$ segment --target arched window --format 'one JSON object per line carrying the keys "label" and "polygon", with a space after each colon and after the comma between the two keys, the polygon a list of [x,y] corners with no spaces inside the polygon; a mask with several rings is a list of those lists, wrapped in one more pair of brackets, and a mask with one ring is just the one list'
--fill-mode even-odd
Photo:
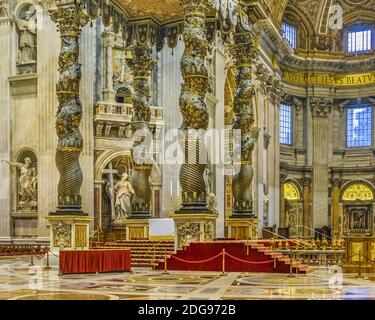
{"label": "arched window", "polygon": [[349,186],[344,192],[342,198],[342,200],[347,201],[358,201],[356,200],[365,201],[371,201],[375,198],[374,197],[372,190],[365,184],[361,183],[357,183]]}
{"label": "arched window", "polygon": [[284,188],[284,198],[287,200],[298,200],[300,199],[300,195],[298,190],[296,186],[292,183],[285,183]]}
{"label": "arched window", "polygon": [[125,87],[126,86],[122,86],[118,88],[116,92],[116,95],[115,99],[117,103],[122,103],[131,104],[132,102],[132,93],[129,88]]}
{"label": "arched window", "polygon": [[365,53],[370,51],[374,49],[374,25],[362,23],[360,23],[350,26],[346,30],[346,51],[350,54]]}
{"label": "arched window", "polygon": [[297,37],[298,31],[297,27],[289,23],[285,22],[283,22],[282,25],[282,35],[288,42],[293,49],[296,49],[297,47]]}

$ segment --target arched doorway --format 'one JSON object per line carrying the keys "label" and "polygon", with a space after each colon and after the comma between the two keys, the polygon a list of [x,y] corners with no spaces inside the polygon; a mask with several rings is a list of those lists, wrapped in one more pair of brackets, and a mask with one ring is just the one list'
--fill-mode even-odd
{"label": "arched doorway", "polygon": [[285,205],[286,221],[287,229],[288,227],[289,238],[296,238],[303,234],[303,230],[301,230],[303,216],[303,212],[301,198],[301,193],[296,183],[289,181],[284,184],[284,193]]}

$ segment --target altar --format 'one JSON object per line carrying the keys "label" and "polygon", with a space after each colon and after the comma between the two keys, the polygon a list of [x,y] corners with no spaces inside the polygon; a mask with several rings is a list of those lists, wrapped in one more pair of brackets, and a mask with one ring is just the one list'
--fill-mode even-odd
{"label": "altar", "polygon": [[102,250],[97,249],[93,250],[61,250],[59,256],[59,269],[60,275],[79,273],[96,273],[119,272],[127,272],[131,271],[131,251],[128,249],[108,249]]}

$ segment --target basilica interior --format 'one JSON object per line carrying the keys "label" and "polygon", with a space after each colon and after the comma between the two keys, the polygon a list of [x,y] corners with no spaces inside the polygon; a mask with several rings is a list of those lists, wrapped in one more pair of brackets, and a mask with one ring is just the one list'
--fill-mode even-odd
{"label": "basilica interior", "polygon": [[[375,129],[375,0],[0,0],[0,284],[0,299],[314,299],[375,299]],[[62,274],[61,264],[63,251],[110,250],[131,250],[132,274]],[[33,266],[50,266],[39,273],[43,284],[29,288],[29,257]],[[340,285],[332,281],[332,271],[340,269]]]}

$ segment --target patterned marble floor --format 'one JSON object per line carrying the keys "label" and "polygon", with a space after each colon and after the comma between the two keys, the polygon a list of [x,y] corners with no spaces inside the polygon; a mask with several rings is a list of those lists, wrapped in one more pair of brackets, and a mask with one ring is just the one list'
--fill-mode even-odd
{"label": "patterned marble floor", "polygon": [[71,275],[58,276],[57,266],[47,271],[43,269],[43,260],[37,261],[35,266],[30,267],[28,257],[17,257],[13,258],[0,258],[0,299],[23,300],[87,300],[91,299],[100,300],[172,300],[176,299],[187,300],[283,300],[307,300],[326,299],[331,300],[354,299],[366,299],[375,300],[375,275],[370,275],[360,280],[353,275],[335,276],[328,272],[319,270],[307,275],[297,275],[293,277],[277,274],[259,274],[229,273],[225,275],[219,273],[201,272],[172,272],[165,274],[161,272],[142,269],[136,269],[131,273]]}

